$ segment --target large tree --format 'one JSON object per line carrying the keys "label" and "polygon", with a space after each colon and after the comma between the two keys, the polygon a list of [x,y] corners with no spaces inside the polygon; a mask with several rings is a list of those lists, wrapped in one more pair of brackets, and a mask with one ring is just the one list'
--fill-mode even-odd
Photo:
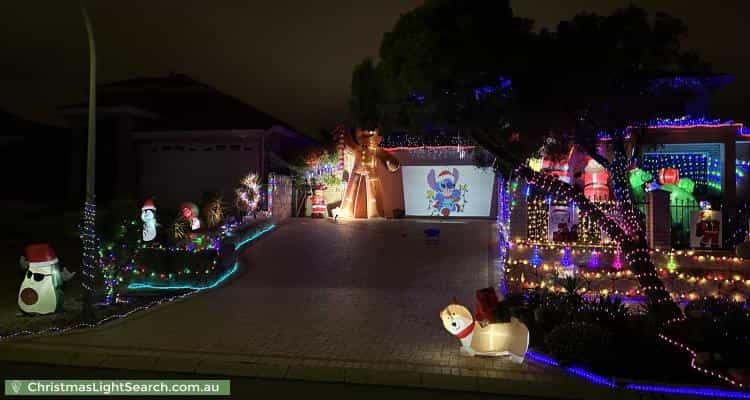
{"label": "large tree", "polygon": [[[646,131],[645,124],[652,119],[677,114],[692,93],[683,76],[689,75],[698,80],[709,71],[698,55],[680,50],[680,39],[686,27],[678,20],[660,12],[651,18],[643,9],[632,6],[605,16],[582,14],[559,24],[556,31],[532,32],[532,21],[514,16],[507,1],[426,0],[425,4],[401,17],[392,31],[383,36],[378,65],[368,61],[359,67],[353,79],[353,98],[359,106],[354,110],[358,122],[390,129],[417,131],[430,123],[462,130],[496,156],[495,167],[503,173],[512,172],[532,183],[536,188],[576,203],[583,214],[604,228],[621,246],[627,262],[662,319],[670,318],[680,313],[659,278],[649,255],[642,215],[634,204],[628,181],[629,167],[639,148],[639,139]],[[621,218],[613,218],[585,197],[580,189],[526,167],[525,160],[550,134],[588,154],[609,170]],[[609,135],[609,158],[597,152],[596,143],[600,134]],[[374,93],[368,106],[366,93]]]}

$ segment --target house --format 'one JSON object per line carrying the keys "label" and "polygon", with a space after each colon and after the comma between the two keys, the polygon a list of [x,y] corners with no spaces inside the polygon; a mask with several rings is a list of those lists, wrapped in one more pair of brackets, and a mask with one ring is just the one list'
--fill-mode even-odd
{"label": "house", "polygon": [[0,110],[0,168],[3,172],[3,185],[5,189],[1,200],[3,204],[24,207],[37,207],[43,205],[60,205],[66,189],[66,156],[69,144],[70,132],[65,129],[31,121],[10,113]]}
{"label": "house", "polygon": [[[181,74],[173,74],[163,77],[139,78],[100,85],[97,92],[97,167],[96,190],[99,201],[106,201],[122,195],[134,196],[141,199],[154,196],[159,204],[174,206],[184,201],[199,201],[204,193],[218,193],[231,202],[233,190],[243,176],[251,172],[264,176],[269,172],[285,172],[287,165],[281,156],[284,151],[312,144],[311,140],[279,120],[208,85]],[[75,144],[69,158],[72,173],[68,175],[68,199],[81,199],[84,181],[87,104],[81,104],[62,108],[59,113],[69,122]]]}

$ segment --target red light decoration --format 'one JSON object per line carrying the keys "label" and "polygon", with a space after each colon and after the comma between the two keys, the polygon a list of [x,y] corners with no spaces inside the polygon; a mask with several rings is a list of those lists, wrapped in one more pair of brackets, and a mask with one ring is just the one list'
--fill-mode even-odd
{"label": "red light decoration", "polygon": [[609,201],[609,188],[608,184],[609,178],[609,172],[593,159],[588,162],[588,163],[584,171],[584,194],[589,200],[596,201]]}
{"label": "red light decoration", "polygon": [[679,170],[675,168],[661,168],[658,172],[658,177],[659,183],[663,185],[667,184],[676,185],[680,179],[679,174]]}

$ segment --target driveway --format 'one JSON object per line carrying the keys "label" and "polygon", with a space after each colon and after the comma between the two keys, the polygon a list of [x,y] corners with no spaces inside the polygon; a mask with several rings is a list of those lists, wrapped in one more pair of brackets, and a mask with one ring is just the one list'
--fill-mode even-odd
{"label": "driveway", "polygon": [[[13,343],[54,352],[64,348],[98,352],[100,357],[68,357],[63,363],[75,365],[103,365],[141,369],[157,369],[200,372],[205,360],[224,357],[243,363],[390,370],[472,377],[476,389],[476,378],[518,379],[537,384],[548,378],[567,385],[571,380],[533,363],[515,364],[503,359],[463,357],[459,355],[459,342],[443,329],[438,313],[455,295],[465,306],[472,303],[474,290],[491,285],[494,275],[494,238],[492,221],[483,220],[393,220],[333,222],[329,220],[294,219],[279,226],[276,231],[247,247],[242,256],[243,272],[225,286],[95,329],[62,335],[18,340]],[[428,240],[422,231],[431,227],[441,229],[440,240]],[[166,355],[183,359],[184,363],[169,361],[174,368],[159,367]]]}

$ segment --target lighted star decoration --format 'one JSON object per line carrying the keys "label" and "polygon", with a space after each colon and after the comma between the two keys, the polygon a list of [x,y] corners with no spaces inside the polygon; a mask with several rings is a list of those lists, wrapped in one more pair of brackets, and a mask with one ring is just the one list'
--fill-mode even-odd
{"label": "lighted star decoration", "polygon": [[258,177],[255,173],[250,173],[242,179],[240,186],[235,191],[236,196],[235,201],[236,204],[239,209],[245,212],[252,212],[258,209],[260,198],[260,193],[259,188]]}

